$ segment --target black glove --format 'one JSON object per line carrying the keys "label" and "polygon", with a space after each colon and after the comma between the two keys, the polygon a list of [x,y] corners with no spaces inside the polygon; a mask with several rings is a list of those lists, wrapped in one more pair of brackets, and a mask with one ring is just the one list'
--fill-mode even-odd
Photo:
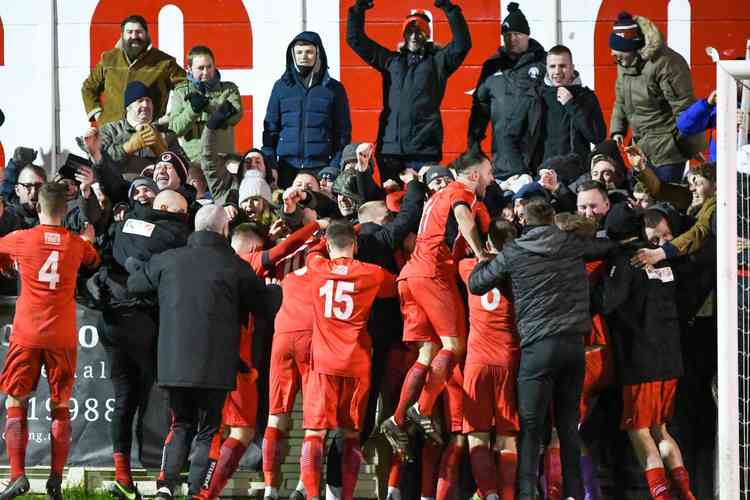
{"label": "black glove", "polygon": [[445,9],[451,6],[452,5],[450,0],[435,0],[433,5],[437,8]]}
{"label": "black glove", "polygon": [[31,148],[19,146],[14,151],[13,157],[13,161],[18,165],[24,165],[32,163],[36,159],[37,155],[37,151]]}
{"label": "black glove", "polygon": [[129,274],[133,274],[139,271],[144,267],[145,263],[142,261],[133,257],[127,257],[125,264],[125,268]]}
{"label": "black glove", "polygon": [[214,130],[225,127],[227,120],[236,112],[236,108],[228,101],[224,101],[218,109],[212,113],[206,125],[208,129]]}
{"label": "black glove", "polygon": [[359,11],[363,12],[370,9],[374,7],[374,0],[356,0],[355,6]]}
{"label": "black glove", "polygon": [[192,109],[194,113],[200,113],[204,111],[209,104],[209,100],[206,96],[202,94],[197,92],[193,92],[185,96],[185,100],[189,102]]}

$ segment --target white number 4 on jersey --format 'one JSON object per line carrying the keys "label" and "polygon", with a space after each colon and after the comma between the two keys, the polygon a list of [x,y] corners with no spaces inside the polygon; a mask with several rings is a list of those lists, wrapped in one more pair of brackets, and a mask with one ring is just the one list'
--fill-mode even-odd
{"label": "white number 4 on jersey", "polygon": [[38,273],[38,281],[48,283],[50,289],[55,289],[60,280],[60,276],[58,273],[59,251],[52,251],[42,266]]}

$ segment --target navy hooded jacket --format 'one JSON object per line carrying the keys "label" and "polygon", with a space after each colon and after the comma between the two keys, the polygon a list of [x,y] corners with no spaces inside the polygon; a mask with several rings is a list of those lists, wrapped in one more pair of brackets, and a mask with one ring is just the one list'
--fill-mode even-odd
{"label": "navy hooded jacket", "polygon": [[[318,33],[305,31],[299,34],[289,44],[286,54],[286,72],[275,83],[269,100],[264,121],[263,152],[266,156],[297,168],[317,168],[332,166],[338,170],[341,153],[344,147],[351,142],[351,123],[348,99],[343,84],[329,76],[326,52]],[[318,58],[309,87],[305,85],[294,64],[293,47],[297,41],[305,41],[317,47]]]}

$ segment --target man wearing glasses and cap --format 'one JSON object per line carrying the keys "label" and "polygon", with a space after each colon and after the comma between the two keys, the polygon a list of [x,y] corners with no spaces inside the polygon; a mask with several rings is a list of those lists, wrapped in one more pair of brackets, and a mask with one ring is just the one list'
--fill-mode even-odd
{"label": "man wearing glasses and cap", "polygon": [[30,229],[39,223],[37,208],[39,191],[46,179],[46,173],[41,166],[30,164],[23,168],[18,177],[18,181],[15,186],[15,193],[18,198],[16,202],[8,204],[0,203],[0,237],[18,229]]}

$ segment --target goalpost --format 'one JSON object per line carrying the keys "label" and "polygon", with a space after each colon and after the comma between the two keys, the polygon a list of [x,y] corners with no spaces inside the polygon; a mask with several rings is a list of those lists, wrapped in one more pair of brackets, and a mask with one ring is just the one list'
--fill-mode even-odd
{"label": "goalpost", "polygon": [[[746,88],[743,93],[744,114],[739,135],[738,124],[737,80],[750,80],[750,60],[719,60],[717,64],[717,301],[718,327],[718,438],[717,442],[718,480],[721,500],[750,499],[750,275],[745,270],[750,271],[749,261],[743,256],[749,251],[742,251],[750,241],[750,171],[738,168],[738,147],[746,141],[748,123],[746,109],[750,93]],[[738,265],[743,267],[738,273]]]}

